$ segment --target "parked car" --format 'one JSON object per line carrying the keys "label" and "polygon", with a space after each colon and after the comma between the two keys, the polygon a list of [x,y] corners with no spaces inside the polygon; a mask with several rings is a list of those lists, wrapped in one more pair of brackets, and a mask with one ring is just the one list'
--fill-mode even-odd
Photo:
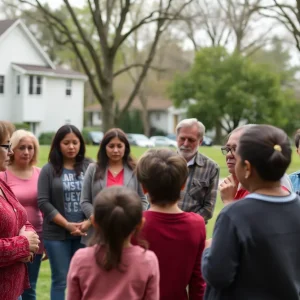
{"label": "parked car", "polygon": [[204,146],[212,146],[213,144],[213,143],[212,139],[206,136],[204,136],[202,144]]}
{"label": "parked car", "polygon": [[177,142],[167,137],[163,136],[154,136],[150,137],[150,139],[152,142],[153,140],[154,146],[159,147],[177,147]]}
{"label": "parked car", "polygon": [[135,145],[141,147],[154,147],[154,143],[146,136],[142,134],[127,134],[127,136],[128,140],[131,145]]}
{"label": "parked car", "polygon": [[91,141],[93,145],[99,145],[101,142],[103,138],[103,132],[99,131],[90,131],[88,134],[89,138]]}
{"label": "parked car", "polygon": [[166,137],[172,140],[176,141],[176,134],[168,134]]}
{"label": "parked car", "polygon": [[[212,139],[206,136],[204,136],[202,144],[202,146],[212,146],[213,144],[213,143]],[[176,141],[176,134],[168,134],[166,137],[175,141]]]}

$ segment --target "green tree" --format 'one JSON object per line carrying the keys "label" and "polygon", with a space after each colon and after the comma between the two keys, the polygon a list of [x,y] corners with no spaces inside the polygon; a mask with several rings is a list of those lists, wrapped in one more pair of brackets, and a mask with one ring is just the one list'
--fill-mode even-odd
{"label": "green tree", "polygon": [[[186,75],[178,75],[170,87],[170,94],[176,106],[187,107],[189,117],[196,117],[202,121],[208,129],[220,127],[228,133],[241,124],[241,122],[254,123],[266,123],[284,127],[289,121],[287,116],[282,117],[282,111],[285,103],[288,99],[289,105],[295,103],[289,90],[282,90],[280,83],[280,77],[274,73],[265,65],[256,64],[244,57],[237,54],[229,54],[223,47],[216,47],[212,48],[204,48],[197,53],[193,67]],[[216,139],[220,139],[219,135]]]}

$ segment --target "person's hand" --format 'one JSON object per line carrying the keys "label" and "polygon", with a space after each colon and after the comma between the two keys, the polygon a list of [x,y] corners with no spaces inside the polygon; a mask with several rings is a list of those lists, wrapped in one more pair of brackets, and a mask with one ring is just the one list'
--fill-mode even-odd
{"label": "person's hand", "polygon": [[27,263],[32,261],[34,253],[31,252],[31,255],[27,257],[21,259],[20,261],[24,263]]}
{"label": "person's hand", "polygon": [[38,251],[39,247],[39,245],[40,241],[38,236],[35,232],[31,231],[27,231],[25,230],[25,226],[23,226],[20,231],[19,234],[19,236],[23,236],[26,237],[29,243],[29,248],[30,252],[36,253]]}
{"label": "person's hand", "polygon": [[41,261],[44,261],[48,259],[48,255],[47,254],[46,249],[44,249],[43,257],[42,257]]}
{"label": "person's hand", "polygon": [[233,202],[236,194],[237,193],[238,185],[239,184],[236,178],[232,175],[231,175],[227,177],[220,183],[219,188],[221,198],[224,204],[225,205],[226,205]]}
{"label": "person's hand", "polygon": [[69,224],[68,222],[65,228],[72,234],[70,235],[77,236],[84,236],[88,235],[86,233],[81,231],[81,227],[83,222],[78,223],[74,223],[70,222]]}
{"label": "person's hand", "polygon": [[208,239],[205,241],[205,249],[211,247],[212,242],[212,238]]}
{"label": "person's hand", "polygon": [[91,226],[91,222],[90,220],[87,220],[83,221],[81,226],[80,229],[82,232],[87,232],[88,230]]}

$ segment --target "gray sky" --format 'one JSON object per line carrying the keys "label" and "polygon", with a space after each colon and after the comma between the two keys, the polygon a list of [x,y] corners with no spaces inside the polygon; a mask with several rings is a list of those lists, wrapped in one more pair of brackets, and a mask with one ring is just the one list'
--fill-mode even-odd
{"label": "gray sky", "polygon": [[[296,49],[295,44],[293,38],[282,25],[278,25],[280,26],[276,26],[272,32],[272,34],[275,34],[281,37],[283,37],[283,36],[291,42],[286,47],[290,48],[290,52],[292,56],[291,63],[293,65],[300,65],[300,54],[298,50]],[[41,0],[41,2],[47,2],[51,7],[56,8],[63,4],[63,0]],[[85,0],[70,0],[70,3],[74,6],[82,6],[88,2]],[[182,43],[184,44],[184,48],[192,48],[192,47],[191,43],[187,41],[187,42]],[[254,32],[260,32],[260,28],[264,29],[265,26],[260,26],[255,28]],[[293,0],[283,0],[289,3],[293,2]],[[272,21],[266,20],[265,19],[266,25]],[[265,0],[268,2],[271,0]],[[1,11],[0,13],[0,18],[1,16]],[[0,2],[2,1],[4,0],[0,0]]]}

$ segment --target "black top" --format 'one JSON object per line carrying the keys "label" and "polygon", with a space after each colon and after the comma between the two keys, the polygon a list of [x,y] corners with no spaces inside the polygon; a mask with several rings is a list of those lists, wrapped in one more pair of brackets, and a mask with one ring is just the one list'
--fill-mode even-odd
{"label": "black top", "polygon": [[256,194],[250,194],[246,198],[225,207],[219,215],[214,230],[212,246],[204,251],[202,259],[202,274],[208,285],[204,299],[209,300],[227,299],[235,300],[299,300],[300,286],[300,198],[293,193],[285,197],[273,197]]}

